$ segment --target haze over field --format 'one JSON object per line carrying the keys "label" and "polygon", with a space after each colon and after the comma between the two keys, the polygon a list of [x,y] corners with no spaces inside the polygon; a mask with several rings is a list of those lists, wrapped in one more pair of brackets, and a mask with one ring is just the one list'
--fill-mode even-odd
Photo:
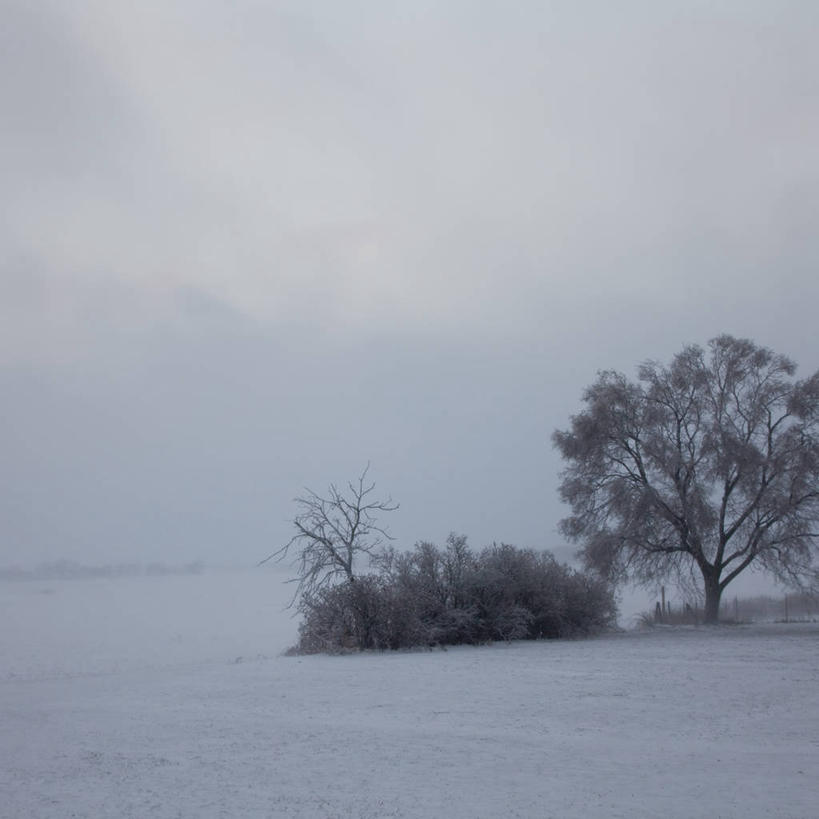
{"label": "haze over field", "polygon": [[819,189],[819,58],[815,46],[819,6],[810,2],[660,3],[425,3],[406,4],[293,2],[59,3],[5,2],[0,65],[3,194],[0,207],[0,566],[69,559],[99,564],[130,560],[248,565],[288,539],[294,494],[353,477],[371,460],[373,478],[402,505],[389,522],[400,546],[464,531],[476,547],[496,539],[566,553],[555,527],[565,512],[555,496],[560,463],[548,439],[578,409],[581,391],[602,367],[632,372],[643,358],[667,359],[683,345],[729,331],[793,356],[804,375],[819,367],[816,327]]}
{"label": "haze over field", "polygon": [[295,637],[295,622],[281,610],[288,592],[273,572],[261,570],[179,576],[3,583],[0,610],[6,628],[0,630],[0,777],[4,815],[45,819],[69,817],[352,817],[367,819],[452,816],[461,819],[512,817],[675,819],[807,819],[815,814],[815,763],[819,718],[819,661],[816,623],[651,630],[585,640],[533,641],[444,650],[299,657],[279,656]]}

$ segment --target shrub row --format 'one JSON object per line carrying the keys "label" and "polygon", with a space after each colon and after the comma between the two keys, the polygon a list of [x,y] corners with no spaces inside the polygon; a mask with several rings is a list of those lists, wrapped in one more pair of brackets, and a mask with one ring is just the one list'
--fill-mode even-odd
{"label": "shrub row", "polygon": [[471,644],[500,640],[551,638],[587,635],[611,625],[617,613],[612,592],[603,581],[559,564],[551,554],[497,544],[476,554],[468,548],[465,537],[451,535],[444,549],[430,543],[419,543],[411,553],[386,552],[378,561],[375,572],[303,596],[298,606],[303,618],[299,631],[298,653],[334,652],[359,649],[396,649],[423,646]]}

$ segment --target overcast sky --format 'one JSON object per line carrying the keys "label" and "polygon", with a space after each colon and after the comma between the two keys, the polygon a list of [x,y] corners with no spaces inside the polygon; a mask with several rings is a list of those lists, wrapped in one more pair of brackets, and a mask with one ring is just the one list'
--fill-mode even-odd
{"label": "overcast sky", "polygon": [[388,520],[399,546],[463,531],[476,547],[497,540],[560,550],[557,458],[549,436],[580,408],[581,391],[604,367],[625,370],[727,331],[793,356],[804,376],[819,367],[819,49],[819,3],[807,2],[307,2],[146,2],[3,0],[0,50],[0,566],[56,560],[253,563],[288,539],[295,494],[356,476],[369,460],[377,485],[402,505]]}

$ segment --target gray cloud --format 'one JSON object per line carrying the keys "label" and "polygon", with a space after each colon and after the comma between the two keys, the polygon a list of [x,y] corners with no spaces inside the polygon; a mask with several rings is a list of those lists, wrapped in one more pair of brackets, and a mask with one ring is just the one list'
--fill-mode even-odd
{"label": "gray cloud", "polygon": [[371,3],[7,3],[0,61],[3,195],[0,206],[0,381],[4,396],[1,562],[116,554],[250,561],[284,536],[293,493],[352,475],[371,458],[375,476],[403,505],[393,525],[404,543],[464,529],[479,542],[500,538],[543,546],[557,543],[556,461],[547,441],[553,427],[564,425],[597,368],[626,368],[722,332],[746,335],[794,356],[806,372],[817,366],[814,307],[819,299],[815,215],[819,209],[816,25],[819,14],[813,3],[532,3],[414,3],[399,9]]}

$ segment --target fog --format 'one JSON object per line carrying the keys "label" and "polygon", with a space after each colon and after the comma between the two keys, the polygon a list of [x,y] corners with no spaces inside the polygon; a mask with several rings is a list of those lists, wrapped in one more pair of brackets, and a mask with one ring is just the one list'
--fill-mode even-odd
{"label": "fog", "polygon": [[816,328],[819,190],[816,27],[819,7],[808,2],[666,3],[412,3],[401,9],[373,3],[5,3],[0,66],[3,192],[0,209],[0,566],[69,559],[93,564],[131,560],[251,565],[288,540],[295,494],[356,477],[368,462],[378,487],[401,504],[387,522],[401,547],[463,531],[475,546],[498,540],[571,554],[556,528],[565,511],[556,497],[560,464],[549,435],[568,421],[598,369],[633,370],[645,358],[667,359],[682,347],[728,331],[794,357],[803,376],[819,367]]}

